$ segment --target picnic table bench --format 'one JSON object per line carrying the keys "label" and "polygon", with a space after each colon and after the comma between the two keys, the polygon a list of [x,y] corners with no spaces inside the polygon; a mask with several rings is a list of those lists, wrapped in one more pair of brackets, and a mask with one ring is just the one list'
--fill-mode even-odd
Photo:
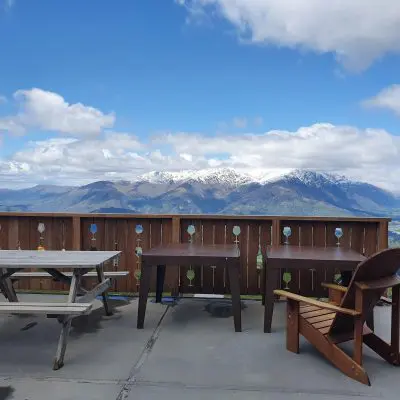
{"label": "picnic table bench", "polygon": [[[72,319],[77,316],[90,313],[92,308],[92,302],[98,295],[102,295],[103,304],[106,314],[110,315],[107,299],[105,292],[111,285],[111,277],[106,277],[103,268],[104,264],[119,256],[120,251],[56,251],[0,250],[0,289],[9,302],[0,302],[0,313],[15,314],[44,314],[48,316],[57,316],[62,326],[53,367],[56,371],[63,366],[68,336]],[[20,270],[33,268],[44,270],[35,276],[52,277],[70,285],[67,302],[62,303],[56,302],[45,303],[19,302],[12,284],[12,278],[19,274],[19,277],[32,277],[35,272],[29,272],[24,273]],[[98,284],[90,290],[84,289],[81,285],[81,278],[87,275],[97,277]],[[72,272],[62,271],[65,269],[72,269]],[[119,271],[127,275],[128,271]],[[79,291],[82,295],[77,297]]]}

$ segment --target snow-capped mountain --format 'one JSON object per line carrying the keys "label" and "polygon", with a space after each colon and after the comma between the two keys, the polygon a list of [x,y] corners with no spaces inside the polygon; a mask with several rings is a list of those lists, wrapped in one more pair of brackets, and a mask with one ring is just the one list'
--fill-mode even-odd
{"label": "snow-capped mountain", "polygon": [[222,168],[218,169],[190,170],[186,170],[174,172],[164,172],[154,171],[138,176],[133,182],[164,183],[180,183],[189,181],[213,185],[217,184],[224,185],[231,187],[235,187],[253,182],[255,180],[249,175],[244,173],[240,173],[232,168]]}
{"label": "snow-capped mountain", "polygon": [[287,181],[294,180],[298,180],[308,185],[316,187],[324,187],[327,183],[331,184],[340,185],[352,183],[357,183],[350,180],[344,176],[336,174],[315,171],[305,170],[296,169],[289,173],[282,176],[276,179],[286,179]]}
{"label": "snow-capped mountain", "polygon": [[236,187],[247,184],[254,183],[265,184],[270,183],[284,179],[288,180],[295,179],[314,186],[321,185],[327,182],[340,184],[352,182],[344,176],[322,172],[297,169],[276,170],[248,172],[241,172],[232,168],[212,168],[200,170],[186,170],[170,172],[166,171],[153,171],[139,176],[132,181],[137,182],[144,182],[160,184],[163,183],[180,183],[188,181],[196,182],[204,184],[218,184],[232,187]]}
{"label": "snow-capped mountain", "polygon": [[152,172],[139,176],[133,182],[121,181],[100,181],[79,187],[38,187],[20,190],[0,190],[0,211],[27,211],[112,212],[155,213],[191,213],[313,215],[400,215],[400,199],[393,194],[367,183],[353,181],[341,176],[324,172],[304,170],[269,171],[255,171],[249,173],[229,168],[220,168],[192,171],[168,172]]}

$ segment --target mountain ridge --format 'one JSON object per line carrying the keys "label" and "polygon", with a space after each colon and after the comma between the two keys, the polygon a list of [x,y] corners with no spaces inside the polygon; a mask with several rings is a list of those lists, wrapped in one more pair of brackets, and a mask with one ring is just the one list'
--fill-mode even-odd
{"label": "mountain ridge", "polygon": [[160,213],[233,214],[303,215],[349,216],[353,215],[390,216],[400,214],[400,198],[385,190],[367,183],[350,180],[343,176],[317,171],[295,169],[282,174],[275,172],[264,174],[260,171],[252,175],[229,168],[219,168],[196,171],[164,172],[153,172],[141,175],[131,182],[127,181],[98,181],[81,186],[38,185],[28,189],[14,190],[0,189],[0,210],[4,211],[93,212]]}

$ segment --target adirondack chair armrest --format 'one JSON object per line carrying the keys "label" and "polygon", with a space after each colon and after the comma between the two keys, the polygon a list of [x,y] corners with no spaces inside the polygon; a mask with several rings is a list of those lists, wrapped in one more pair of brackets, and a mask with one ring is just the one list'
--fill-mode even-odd
{"label": "adirondack chair armrest", "polygon": [[334,304],[317,300],[299,295],[287,291],[281,290],[274,290],[274,294],[285,297],[292,300],[323,308],[329,310],[333,312],[337,312],[353,316],[358,316],[362,314],[356,310],[340,307]]}
{"label": "adirondack chair armrest", "polygon": [[326,288],[329,289],[334,290],[345,293],[347,291],[347,287],[335,284],[323,282],[322,281],[321,286]]}
{"label": "adirondack chair armrest", "polygon": [[321,282],[321,286],[326,288],[328,289],[329,297],[329,302],[334,303],[332,304],[340,305],[342,299],[344,295],[347,291],[347,287],[331,283],[327,283],[323,282],[322,284]]}
{"label": "adirondack chair armrest", "polygon": [[386,289],[400,285],[400,279],[397,275],[393,275],[393,276],[383,278],[375,280],[355,282],[356,286],[362,290],[382,290]]}

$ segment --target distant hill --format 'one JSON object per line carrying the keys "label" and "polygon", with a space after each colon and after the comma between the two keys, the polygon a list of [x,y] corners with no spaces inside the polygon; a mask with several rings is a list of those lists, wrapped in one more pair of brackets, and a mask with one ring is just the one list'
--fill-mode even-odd
{"label": "distant hill", "polygon": [[42,185],[20,190],[0,189],[0,211],[76,212],[147,213],[193,213],[238,214],[297,215],[343,216],[350,215],[393,216],[400,215],[400,199],[394,194],[367,183],[352,181],[340,176],[313,171],[296,170],[283,175],[254,178],[231,169],[211,169],[202,171],[162,172],[152,172],[136,178],[133,182],[123,181],[99,181],[81,187],[47,186]]}

